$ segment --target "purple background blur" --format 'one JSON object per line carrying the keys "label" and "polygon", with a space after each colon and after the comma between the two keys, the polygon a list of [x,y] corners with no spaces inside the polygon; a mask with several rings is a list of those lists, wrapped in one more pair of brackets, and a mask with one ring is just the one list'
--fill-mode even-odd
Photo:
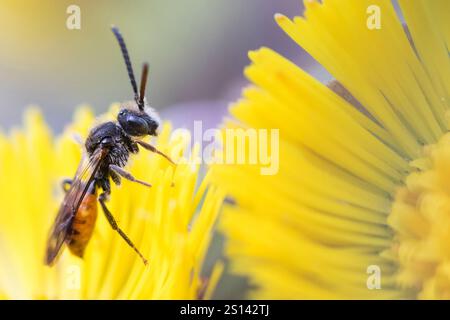
{"label": "purple background blur", "polygon": [[[132,99],[131,88],[118,46],[109,28],[112,23],[119,26],[125,38],[138,78],[142,62],[150,61],[150,78],[147,96],[152,106],[159,110],[164,118],[171,120],[176,127],[190,127],[193,120],[203,120],[206,127],[216,126],[225,113],[228,103],[238,98],[241,88],[246,82],[242,74],[243,69],[249,62],[246,52],[264,46],[271,47],[307,69],[314,65],[313,59],[306,54],[278,28],[273,18],[275,12],[285,13],[289,16],[299,15],[302,10],[301,0],[233,0],[211,1],[207,0],[171,1],[161,0],[137,1],[49,1],[4,0],[0,6],[0,31],[2,42],[0,53],[0,129],[20,124],[23,111],[30,104],[38,105],[43,111],[47,120],[55,131],[60,131],[71,119],[73,111],[77,105],[86,103],[92,106],[98,114],[106,110],[110,103]],[[70,30],[66,28],[67,8],[72,3],[81,7],[81,30]]]}

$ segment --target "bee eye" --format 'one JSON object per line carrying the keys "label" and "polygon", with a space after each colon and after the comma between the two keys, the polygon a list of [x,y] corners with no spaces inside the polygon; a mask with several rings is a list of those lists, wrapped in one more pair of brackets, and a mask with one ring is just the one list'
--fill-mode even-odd
{"label": "bee eye", "polygon": [[141,117],[132,113],[129,112],[125,112],[122,114],[119,113],[118,120],[120,125],[124,130],[126,133],[132,136],[141,136],[149,134],[149,128],[147,122]]}
{"label": "bee eye", "polygon": [[147,133],[148,129],[148,128],[147,124],[145,120],[133,115],[129,115],[126,119],[127,124],[129,127],[133,127],[135,131],[142,132],[143,134]]}

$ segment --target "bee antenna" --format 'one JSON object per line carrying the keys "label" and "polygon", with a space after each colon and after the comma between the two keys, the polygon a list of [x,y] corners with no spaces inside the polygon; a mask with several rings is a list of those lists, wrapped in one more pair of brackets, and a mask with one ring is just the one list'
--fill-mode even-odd
{"label": "bee antenna", "polygon": [[138,105],[140,110],[143,110],[144,108],[144,101],[146,85],[148,77],[148,70],[149,68],[148,63],[144,63],[142,72],[141,77],[140,88]]}
{"label": "bee antenna", "polygon": [[111,29],[115,36],[118,42],[125,62],[129,77],[135,96],[136,102],[139,98],[137,89],[137,85],[135,79],[131,62],[125,42],[118,28],[112,25]]}

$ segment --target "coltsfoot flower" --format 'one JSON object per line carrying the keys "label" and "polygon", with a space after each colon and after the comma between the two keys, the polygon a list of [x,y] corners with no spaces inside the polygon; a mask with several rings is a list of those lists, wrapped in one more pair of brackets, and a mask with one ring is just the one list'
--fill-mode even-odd
{"label": "coltsfoot flower", "polygon": [[[256,166],[218,165],[214,167],[214,180],[225,189],[235,203],[226,206],[221,221],[221,228],[228,239],[226,247],[234,271],[249,278],[254,286],[250,298],[422,298],[450,298],[450,140],[449,136],[450,66],[449,56],[450,40],[450,2],[445,0],[399,0],[400,6],[410,34],[409,38],[390,0],[306,0],[304,16],[291,20],[279,14],[275,18],[283,30],[305,49],[334,76],[345,95],[339,95],[272,50],[263,48],[249,55],[253,63],[244,72],[254,85],[244,90],[242,99],[230,109],[235,121],[225,123],[225,127],[280,128],[280,167],[277,175],[263,177]],[[367,22],[375,5],[379,10],[380,28],[370,28]]]}
{"label": "coltsfoot flower", "polygon": [[[82,108],[77,111],[74,123],[67,128],[61,136],[54,137],[38,111],[33,109],[26,112],[24,128],[14,130],[8,135],[0,134],[0,297],[11,299],[194,299],[206,294],[207,298],[214,286],[222,266],[218,264],[207,284],[200,274],[203,261],[211,238],[212,230],[223,197],[216,187],[210,186],[209,174],[199,182],[199,166],[186,161],[174,167],[164,158],[148,152],[141,152],[130,161],[129,169],[135,176],[152,184],[152,189],[123,180],[121,187],[114,187],[109,205],[119,224],[136,244],[149,261],[147,268],[135,253],[110,226],[100,210],[93,236],[88,246],[83,260],[73,256],[66,248],[55,266],[50,268],[43,265],[47,235],[63,196],[61,179],[73,177],[81,157],[82,148],[73,137],[75,133],[84,139],[95,120],[89,108]],[[177,139],[170,139],[170,125],[166,123],[156,142],[157,147],[168,153],[176,160],[181,160],[189,138],[178,134]],[[172,149],[179,150],[178,154],[170,153]]]}

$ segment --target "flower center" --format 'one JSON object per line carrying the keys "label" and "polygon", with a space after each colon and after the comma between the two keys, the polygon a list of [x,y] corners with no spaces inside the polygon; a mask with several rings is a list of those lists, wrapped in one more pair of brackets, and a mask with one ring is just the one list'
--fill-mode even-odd
{"label": "flower center", "polygon": [[446,133],[436,144],[424,147],[424,157],[416,160],[410,164],[416,169],[407,177],[405,185],[397,191],[388,223],[395,231],[395,237],[392,252],[399,264],[398,282],[401,287],[415,291],[418,298],[429,299],[450,299],[450,133]]}

